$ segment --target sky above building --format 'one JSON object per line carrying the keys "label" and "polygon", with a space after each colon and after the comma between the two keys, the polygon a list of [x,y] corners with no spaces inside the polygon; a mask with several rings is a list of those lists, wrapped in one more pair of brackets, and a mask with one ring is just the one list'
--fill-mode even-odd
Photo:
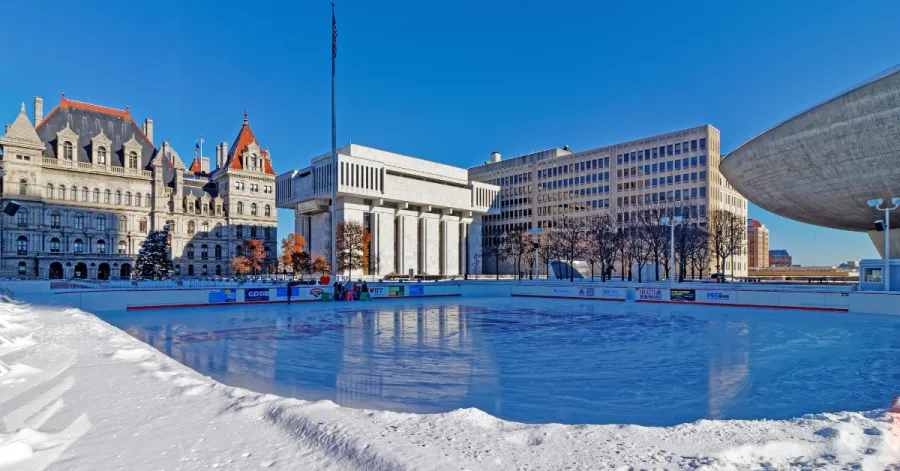
{"label": "sky above building", "polygon": [[[805,1],[712,2],[481,1],[435,2],[385,0],[378,2],[338,2],[337,114],[339,146],[351,142],[465,167],[481,164],[495,150],[507,157],[563,145],[582,150],[709,123],[721,130],[723,152],[727,152],[778,122],[898,62],[900,1],[855,2],[820,0],[813,8]],[[0,64],[0,121],[11,124],[24,100],[30,113],[33,95],[44,96],[46,113],[56,105],[62,92],[72,99],[130,110],[135,119],[154,118],[156,144],[166,139],[184,156],[191,156],[199,135],[206,139],[205,155],[214,157],[214,143],[233,140],[240,128],[245,108],[258,141],[271,149],[276,172],[307,166],[310,158],[331,150],[331,16],[329,2],[180,2],[98,2],[14,2],[4,7],[6,45]],[[771,249],[789,249],[796,264],[829,265],[878,255],[867,235],[809,226],[774,215],[750,204],[750,215],[771,229]],[[279,210],[279,233],[282,237],[293,229],[292,212]]]}

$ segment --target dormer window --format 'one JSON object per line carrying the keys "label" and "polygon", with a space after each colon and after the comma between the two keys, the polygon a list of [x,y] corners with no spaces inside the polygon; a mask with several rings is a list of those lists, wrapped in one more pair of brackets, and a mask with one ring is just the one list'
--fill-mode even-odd
{"label": "dormer window", "polygon": [[137,169],[138,167],[138,157],[136,152],[130,152],[128,155],[128,162],[129,168],[133,169]]}
{"label": "dormer window", "polygon": [[67,160],[72,160],[73,158],[73,144],[69,141],[65,141],[63,144],[63,158]]}
{"label": "dormer window", "polygon": [[106,165],[107,163],[107,149],[104,147],[99,147],[97,151],[97,163],[101,165]]}

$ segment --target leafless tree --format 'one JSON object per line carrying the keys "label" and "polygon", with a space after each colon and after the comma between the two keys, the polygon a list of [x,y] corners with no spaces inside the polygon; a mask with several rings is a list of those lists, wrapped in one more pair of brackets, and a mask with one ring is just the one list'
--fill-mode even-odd
{"label": "leafless tree", "polygon": [[557,258],[556,254],[555,239],[553,236],[553,232],[545,229],[539,237],[539,246],[536,254],[541,264],[546,266],[547,274],[547,279],[550,279],[550,263]]}
{"label": "leafless tree", "polygon": [[583,219],[564,214],[553,219],[553,225],[554,237],[557,244],[559,254],[566,263],[570,281],[574,281],[574,262],[577,256],[581,255],[581,251],[585,238],[585,225]]}
{"label": "leafless tree", "polygon": [[647,210],[640,210],[635,212],[632,220],[628,227],[628,251],[631,257],[630,266],[637,265],[637,281],[642,283],[642,271],[649,257],[650,247],[647,240],[647,230],[650,225],[650,212]]}
{"label": "leafless tree", "polygon": [[623,223],[618,223],[613,238],[613,244],[617,260],[620,262],[620,279],[624,281],[627,273],[629,280],[631,279],[629,264],[631,259],[628,250],[629,246],[628,241],[627,226]]}
{"label": "leafless tree", "polygon": [[501,245],[501,249],[504,259],[515,263],[515,275],[518,276],[522,272],[521,268],[523,260],[528,258],[529,254],[534,251],[533,244],[533,235],[526,230],[521,232],[509,232]]}
{"label": "leafless tree", "polygon": [[722,209],[714,209],[709,213],[708,224],[708,228],[711,254],[715,259],[717,273],[723,274],[725,269],[726,261],[729,255],[729,228],[731,224],[731,217],[729,212]]}
{"label": "leafless tree", "polygon": [[362,269],[367,264],[365,247],[371,237],[365,229],[363,224],[358,221],[342,221],[337,224],[336,250],[338,255],[337,260],[338,265],[337,271],[347,271],[347,275],[351,275],[352,270]]}
{"label": "leafless tree", "polygon": [[711,260],[710,241],[710,235],[707,229],[702,224],[697,227],[692,238],[693,242],[691,253],[692,263],[692,276],[694,267],[699,271],[699,279],[703,279],[703,270],[709,266]]}
{"label": "leafless tree", "polygon": [[728,212],[727,247],[728,254],[731,259],[731,278],[734,279],[734,268],[736,256],[743,255],[746,236],[746,220],[742,217],[732,212]]}
{"label": "leafless tree", "polygon": [[656,281],[660,281],[660,272],[659,267],[662,263],[665,269],[664,274],[667,273],[669,261],[669,247],[670,239],[668,226],[662,223],[660,219],[667,216],[672,217],[669,213],[670,208],[663,204],[659,204],[647,209],[650,213],[645,225],[643,235],[648,246],[648,258],[656,265],[655,276]]}
{"label": "leafless tree", "polygon": [[494,262],[496,279],[499,279],[499,262],[505,256],[506,244],[508,237],[507,232],[503,231],[488,236],[483,240],[481,255],[482,253],[482,260],[488,258],[493,258]]}

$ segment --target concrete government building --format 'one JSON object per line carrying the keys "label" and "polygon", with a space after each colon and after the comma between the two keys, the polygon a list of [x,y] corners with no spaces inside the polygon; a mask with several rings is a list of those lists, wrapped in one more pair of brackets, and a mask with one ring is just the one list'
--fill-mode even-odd
{"label": "concrete government building", "polygon": [[129,109],[119,110],[71,100],[63,96],[58,106],[44,117],[42,98],[34,99],[33,125],[24,106],[0,139],[0,204],[16,201],[22,206],[15,216],[0,215],[0,276],[60,279],[105,279],[130,277],[137,252],[149,231],[170,227],[172,256],[176,275],[214,276],[231,274],[231,259],[240,253],[240,244],[247,239],[260,239],[273,260],[277,249],[275,198],[275,175],[268,150],[260,147],[249,126],[246,113],[240,131],[230,147],[224,142],[217,146],[215,163],[196,152],[190,166],[185,165],[176,150],[165,141],[154,145],[154,122],[147,118],[141,127],[133,120]]}
{"label": "concrete government building", "polygon": [[[507,231],[524,231],[534,227],[549,228],[555,216],[565,214],[579,218],[608,213],[619,224],[634,220],[636,212],[659,206],[671,206],[677,215],[703,220],[711,210],[723,209],[747,219],[747,201],[726,180],[718,168],[721,161],[719,131],[711,125],[701,126],[578,152],[565,148],[555,148],[504,160],[496,152],[486,164],[468,169],[471,180],[500,185],[499,213],[486,215],[483,228],[484,244],[490,243],[492,235]],[[734,260],[734,276],[747,276],[746,246]],[[512,273],[510,267],[501,264],[501,272]],[[492,271],[494,264],[485,262],[485,270]]]}
{"label": "concrete government building", "polygon": [[392,273],[403,274],[452,275],[481,274],[481,231],[483,215],[499,213],[498,198],[500,186],[471,180],[468,170],[430,161],[353,144],[338,149],[337,170],[333,165],[331,152],[314,158],[308,167],[279,175],[276,182],[278,207],[292,209],[295,214],[295,232],[303,236],[312,255],[330,258],[332,186],[337,171],[338,186],[335,207],[338,220],[360,221],[371,235],[370,264],[351,276],[368,275],[383,276]]}

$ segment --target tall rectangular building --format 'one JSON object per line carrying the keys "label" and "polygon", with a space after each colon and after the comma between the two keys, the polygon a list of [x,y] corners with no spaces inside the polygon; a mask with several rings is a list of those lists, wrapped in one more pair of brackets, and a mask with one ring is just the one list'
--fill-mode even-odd
{"label": "tall rectangular building", "polygon": [[[532,228],[549,228],[555,216],[566,214],[577,217],[609,214],[616,222],[626,223],[634,219],[637,212],[653,207],[672,205],[676,213],[688,218],[705,219],[711,210],[722,209],[737,214],[746,225],[747,202],[725,179],[719,171],[721,159],[719,130],[710,125],[706,125],[573,153],[568,147],[552,149],[504,160],[495,152],[490,161],[469,169],[470,179],[500,185],[500,214],[484,216],[484,243],[489,243],[492,236],[507,231],[523,231]],[[745,248],[734,259],[734,276],[745,276],[747,272],[747,257]],[[484,262],[485,271],[491,271],[494,264]]]}
{"label": "tall rectangular building", "polygon": [[752,268],[769,267],[769,232],[765,225],[754,219],[748,219],[747,235],[748,255],[748,266]]}

